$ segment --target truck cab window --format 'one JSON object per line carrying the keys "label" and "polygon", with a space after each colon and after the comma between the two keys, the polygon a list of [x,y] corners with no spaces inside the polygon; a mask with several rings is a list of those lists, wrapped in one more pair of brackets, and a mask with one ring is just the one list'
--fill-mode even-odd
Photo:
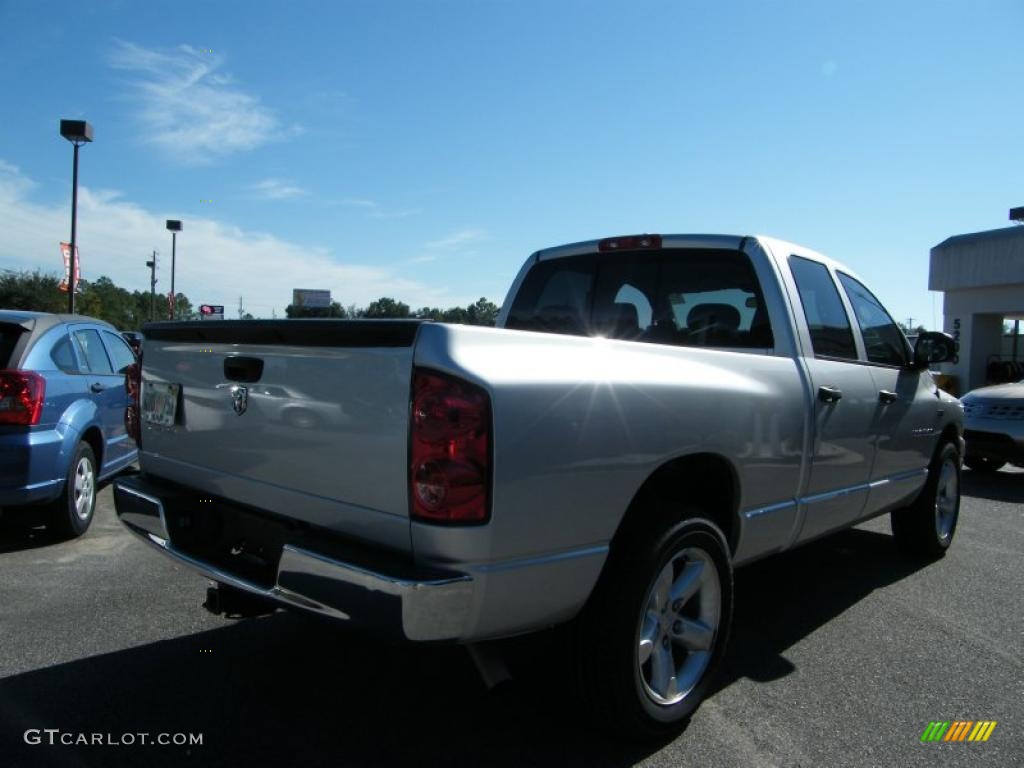
{"label": "truck cab window", "polygon": [[656,319],[654,305],[657,290],[658,262],[648,254],[623,253],[601,261],[598,266],[595,293],[591,316],[591,334],[619,339],[637,340],[648,333]]}
{"label": "truck cab window", "polygon": [[511,328],[593,336],[671,345],[740,348],[772,348],[774,341],[761,289],[747,255],[737,251],[680,249],[657,251],[622,252],[599,259],[592,255],[541,262],[531,270],[516,297],[506,325]]}
{"label": "truck cab window", "polygon": [[594,262],[589,258],[569,258],[537,263],[529,272],[523,284],[518,292],[505,327],[526,330],[581,335],[586,335],[594,274]]}
{"label": "truck cab window", "polygon": [[689,346],[739,348],[772,348],[774,340],[762,292],[749,258],[740,251],[678,251],[666,255],[661,271],[658,303],[668,322],[675,330],[673,343]]}

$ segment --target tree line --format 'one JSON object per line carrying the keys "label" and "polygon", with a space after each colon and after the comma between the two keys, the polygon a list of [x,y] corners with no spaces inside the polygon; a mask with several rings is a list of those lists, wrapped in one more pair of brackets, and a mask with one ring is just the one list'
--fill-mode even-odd
{"label": "tree line", "polygon": [[[106,275],[94,281],[80,280],[76,300],[76,312],[106,321],[120,330],[138,330],[151,319],[166,320],[168,315],[168,297],[157,293],[151,307],[151,293],[144,291],[129,291],[118,286]],[[494,325],[499,307],[483,297],[469,306],[444,309],[423,307],[414,311],[406,304],[389,297],[381,297],[364,308],[353,305],[343,306],[335,301],[327,308],[311,308],[288,305],[285,312],[288,318],[311,317],[352,318],[416,318],[475,325]],[[0,274],[0,309],[13,309],[57,313],[67,312],[68,294],[60,290],[58,276],[37,271],[6,271]],[[176,319],[198,320],[198,312],[186,295],[179,292],[176,296]],[[253,319],[252,314],[239,309],[239,319]]]}
{"label": "tree line", "polygon": [[495,324],[499,308],[496,304],[482,297],[477,301],[465,307],[457,307],[446,309],[428,307],[412,310],[409,305],[389,297],[383,297],[362,308],[351,305],[344,307],[338,302],[332,302],[330,307],[319,308],[301,307],[289,304],[285,309],[288,318],[307,317],[355,318],[377,319],[375,318],[405,318],[428,319],[442,322],[490,326]]}

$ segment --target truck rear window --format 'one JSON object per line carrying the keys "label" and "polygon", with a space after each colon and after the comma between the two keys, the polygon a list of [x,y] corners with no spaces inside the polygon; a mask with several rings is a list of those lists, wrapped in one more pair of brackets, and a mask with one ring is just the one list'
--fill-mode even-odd
{"label": "truck rear window", "polygon": [[773,338],[760,286],[748,257],[739,251],[671,249],[657,252],[623,252],[608,256],[585,255],[539,262],[528,274],[513,303],[506,326],[510,328],[576,335],[596,336],[684,346],[772,348]]}
{"label": "truck rear window", "polygon": [[0,324],[0,369],[11,367],[12,363],[11,358],[14,348],[24,329],[19,326],[8,324]]}

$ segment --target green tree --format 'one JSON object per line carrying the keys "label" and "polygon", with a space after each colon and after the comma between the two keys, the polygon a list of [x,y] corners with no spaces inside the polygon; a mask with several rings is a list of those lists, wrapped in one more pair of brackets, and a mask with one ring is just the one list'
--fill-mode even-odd
{"label": "green tree", "polygon": [[67,294],[59,290],[59,278],[53,274],[44,274],[38,269],[34,272],[5,272],[0,275],[0,308],[59,313],[67,311]]}
{"label": "green tree", "polygon": [[298,318],[346,318],[348,314],[345,308],[341,306],[339,302],[332,301],[330,307],[310,307],[298,306],[290,304],[285,308],[286,316],[291,319]]}
{"label": "green tree", "polygon": [[[175,320],[197,320],[199,316],[189,299],[183,294],[179,292],[175,297]],[[165,311],[168,303],[166,296],[164,302]],[[158,316],[161,310],[158,307]]]}
{"label": "green tree", "polygon": [[478,301],[466,307],[467,321],[471,325],[494,326],[499,312],[499,307],[482,296]]}
{"label": "green tree", "polygon": [[460,307],[455,307],[444,311],[441,318],[442,322],[457,324],[469,324],[469,316],[466,308]]}
{"label": "green tree", "polygon": [[373,302],[367,307],[363,316],[369,318],[405,318],[410,317],[410,309],[408,305],[388,297],[383,297]]}
{"label": "green tree", "polygon": [[413,317],[420,319],[427,319],[437,321],[442,321],[444,317],[444,311],[438,308],[423,307],[413,312]]}
{"label": "green tree", "polygon": [[136,301],[130,292],[115,285],[109,277],[101,276],[95,281],[82,281],[76,309],[79,313],[104,320],[122,330],[136,329],[147,319],[149,315],[139,315]]}

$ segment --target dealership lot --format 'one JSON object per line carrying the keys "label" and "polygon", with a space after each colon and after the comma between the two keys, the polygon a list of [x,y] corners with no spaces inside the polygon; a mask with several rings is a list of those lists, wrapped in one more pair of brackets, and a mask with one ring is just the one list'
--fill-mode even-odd
{"label": "dealership lot", "polygon": [[[660,765],[770,766],[775,765],[1024,765],[1024,568],[1024,472],[1005,470],[987,477],[965,470],[963,507],[956,542],[946,559],[924,567],[898,558],[884,518],[738,572],[734,634],[721,683],[681,736],[666,745],[619,744],[587,728],[567,691],[568,651],[559,637],[512,647],[524,671],[512,682],[485,692],[465,652],[457,647],[394,647],[312,618],[284,613],[241,621],[212,616],[201,609],[206,581],[160,557],[126,533],[114,519],[110,487],[101,492],[92,529],[82,539],[55,544],[31,532],[4,529],[0,535],[0,758],[4,765],[266,764],[299,765]],[[986,743],[921,744],[920,735],[932,720],[994,720],[999,723]],[[99,734],[121,745],[62,746],[24,743],[29,729],[59,729],[62,734]],[[201,746],[129,745],[123,734],[202,734]]]}

